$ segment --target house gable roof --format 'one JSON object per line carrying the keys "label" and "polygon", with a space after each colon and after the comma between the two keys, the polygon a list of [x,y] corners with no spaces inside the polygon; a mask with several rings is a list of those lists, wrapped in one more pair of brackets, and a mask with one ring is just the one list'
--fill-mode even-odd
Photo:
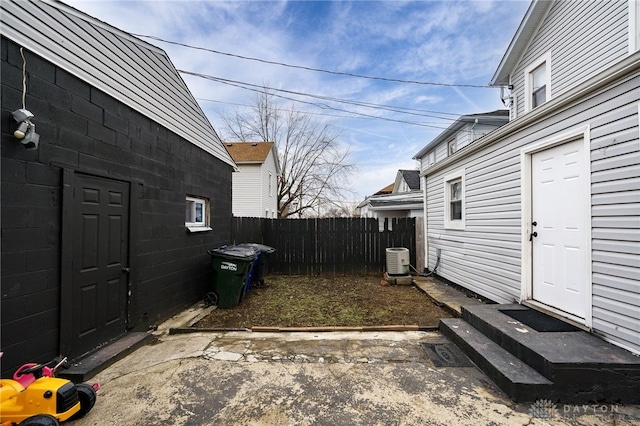
{"label": "house gable roof", "polygon": [[450,138],[464,126],[476,122],[484,124],[494,124],[499,126],[509,122],[509,110],[496,110],[490,112],[474,114],[464,115],[461,116],[445,130],[430,142],[416,154],[414,155],[413,159],[419,159],[440,143]]}
{"label": "house gable roof", "polygon": [[47,0],[2,0],[0,4],[0,30],[2,35],[109,95],[206,151],[231,166],[236,166],[209,121],[169,58],[163,50],[79,11],[59,1]]}
{"label": "house gable roof", "polygon": [[420,207],[423,202],[423,192],[414,190],[409,192],[401,193],[393,193],[373,195],[360,202],[357,207],[360,208],[368,207],[374,210],[402,210],[416,208]]}
{"label": "house gable roof", "polygon": [[225,146],[235,162],[239,164],[242,163],[263,163],[266,159],[274,144],[273,142],[226,142]]}
{"label": "house gable roof", "polygon": [[394,185],[394,183],[391,183],[378,191],[372,195],[377,195],[388,194],[392,192]]}
{"label": "house gable roof", "polygon": [[417,170],[399,170],[398,175],[402,177],[407,184],[411,190],[420,190],[420,172]]}
{"label": "house gable roof", "polygon": [[[398,170],[395,182],[378,191],[371,196],[367,196],[363,201],[358,204],[357,208],[362,208],[368,205],[373,208],[395,206],[399,208],[405,205],[415,205],[417,198],[421,203],[422,192],[420,189],[420,172],[417,170]],[[405,181],[411,190],[407,192],[396,192],[401,180]]]}
{"label": "house gable roof", "polygon": [[554,2],[553,0],[533,0],[530,5],[523,19],[514,36],[489,84],[491,86],[506,86],[510,85],[510,75],[512,71],[517,65],[546,16]]}
{"label": "house gable roof", "polygon": [[420,172],[417,170],[398,170],[398,174],[396,177],[396,181],[393,188],[395,190],[392,192],[397,192],[402,180],[404,180],[411,191],[420,189]]}

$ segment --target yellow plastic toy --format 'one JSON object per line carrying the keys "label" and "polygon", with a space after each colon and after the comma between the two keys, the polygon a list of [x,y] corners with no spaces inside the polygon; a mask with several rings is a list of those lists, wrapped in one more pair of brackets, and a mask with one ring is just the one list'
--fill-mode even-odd
{"label": "yellow plastic toy", "polygon": [[0,379],[0,426],[10,425],[29,426],[57,426],[62,422],[82,417],[92,409],[96,399],[96,391],[99,385],[75,384],[68,380],[54,377],[55,371],[66,361],[66,357],[53,367],[48,364],[28,364],[20,368],[15,374],[13,379]]}

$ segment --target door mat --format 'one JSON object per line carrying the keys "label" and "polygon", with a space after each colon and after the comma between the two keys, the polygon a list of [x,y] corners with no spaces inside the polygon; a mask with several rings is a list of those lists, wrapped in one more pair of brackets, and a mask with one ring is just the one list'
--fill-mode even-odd
{"label": "door mat", "polygon": [[470,359],[465,355],[461,351],[457,346],[452,343],[430,343],[422,342],[421,345],[434,366],[438,368],[443,367],[471,367],[474,365]]}
{"label": "door mat", "polygon": [[545,314],[541,312],[530,309],[515,309],[513,310],[500,310],[500,312],[522,323],[539,332],[568,332],[581,331],[577,327]]}

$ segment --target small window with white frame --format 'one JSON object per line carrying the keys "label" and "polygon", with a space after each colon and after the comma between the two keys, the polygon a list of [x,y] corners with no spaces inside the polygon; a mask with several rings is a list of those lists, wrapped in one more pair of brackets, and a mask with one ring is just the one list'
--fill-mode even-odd
{"label": "small window with white frame", "polygon": [[185,225],[190,232],[198,232],[212,230],[209,226],[209,202],[207,199],[198,197],[186,196],[186,202]]}
{"label": "small window with white frame", "polygon": [[546,64],[543,64],[531,72],[532,86],[532,109],[540,105],[546,101],[546,75],[547,69]]}
{"label": "small window with white frame", "polygon": [[464,169],[445,176],[444,181],[445,204],[444,208],[445,212],[444,224],[446,229],[465,229],[465,176]]}
{"label": "small window with white frame", "polygon": [[525,111],[530,111],[548,101],[551,95],[550,86],[550,61],[551,55],[548,53],[541,58],[530,65],[525,71]]}
{"label": "small window with white frame", "polygon": [[270,197],[274,196],[272,194],[272,187],[273,177],[271,172],[269,172],[268,175],[268,196]]}

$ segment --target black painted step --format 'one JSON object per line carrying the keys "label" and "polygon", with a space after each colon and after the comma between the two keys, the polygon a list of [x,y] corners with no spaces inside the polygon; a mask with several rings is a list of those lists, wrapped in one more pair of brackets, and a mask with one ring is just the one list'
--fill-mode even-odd
{"label": "black painted step", "polygon": [[546,398],[552,388],[553,383],[487,337],[464,320],[457,318],[440,320],[440,331],[455,344],[492,380],[510,397],[522,402],[534,401],[538,399]]}
{"label": "black painted step", "polygon": [[530,365],[550,380],[555,380],[563,368],[570,366],[577,367],[620,368],[628,370],[640,369],[640,357],[634,355],[628,351],[610,344],[603,340],[584,331],[566,332],[539,332],[503,313],[504,310],[530,310],[525,306],[515,304],[511,305],[483,305],[462,307],[462,318],[495,342]]}
{"label": "black painted step", "polygon": [[109,366],[122,359],[139,348],[153,341],[155,338],[152,334],[141,332],[129,332],[110,344],[104,346],[94,352],[79,360],[74,360],[70,368],[59,372],[57,376],[74,382],[75,383],[80,383],[88,380]]}
{"label": "black painted step", "polygon": [[640,402],[640,358],[625,350],[583,331],[540,332],[501,311],[526,310],[531,309],[518,304],[506,305],[495,305],[466,306],[462,308],[462,318],[488,338],[554,383],[554,395],[565,402],[577,402],[600,401],[636,403]]}

